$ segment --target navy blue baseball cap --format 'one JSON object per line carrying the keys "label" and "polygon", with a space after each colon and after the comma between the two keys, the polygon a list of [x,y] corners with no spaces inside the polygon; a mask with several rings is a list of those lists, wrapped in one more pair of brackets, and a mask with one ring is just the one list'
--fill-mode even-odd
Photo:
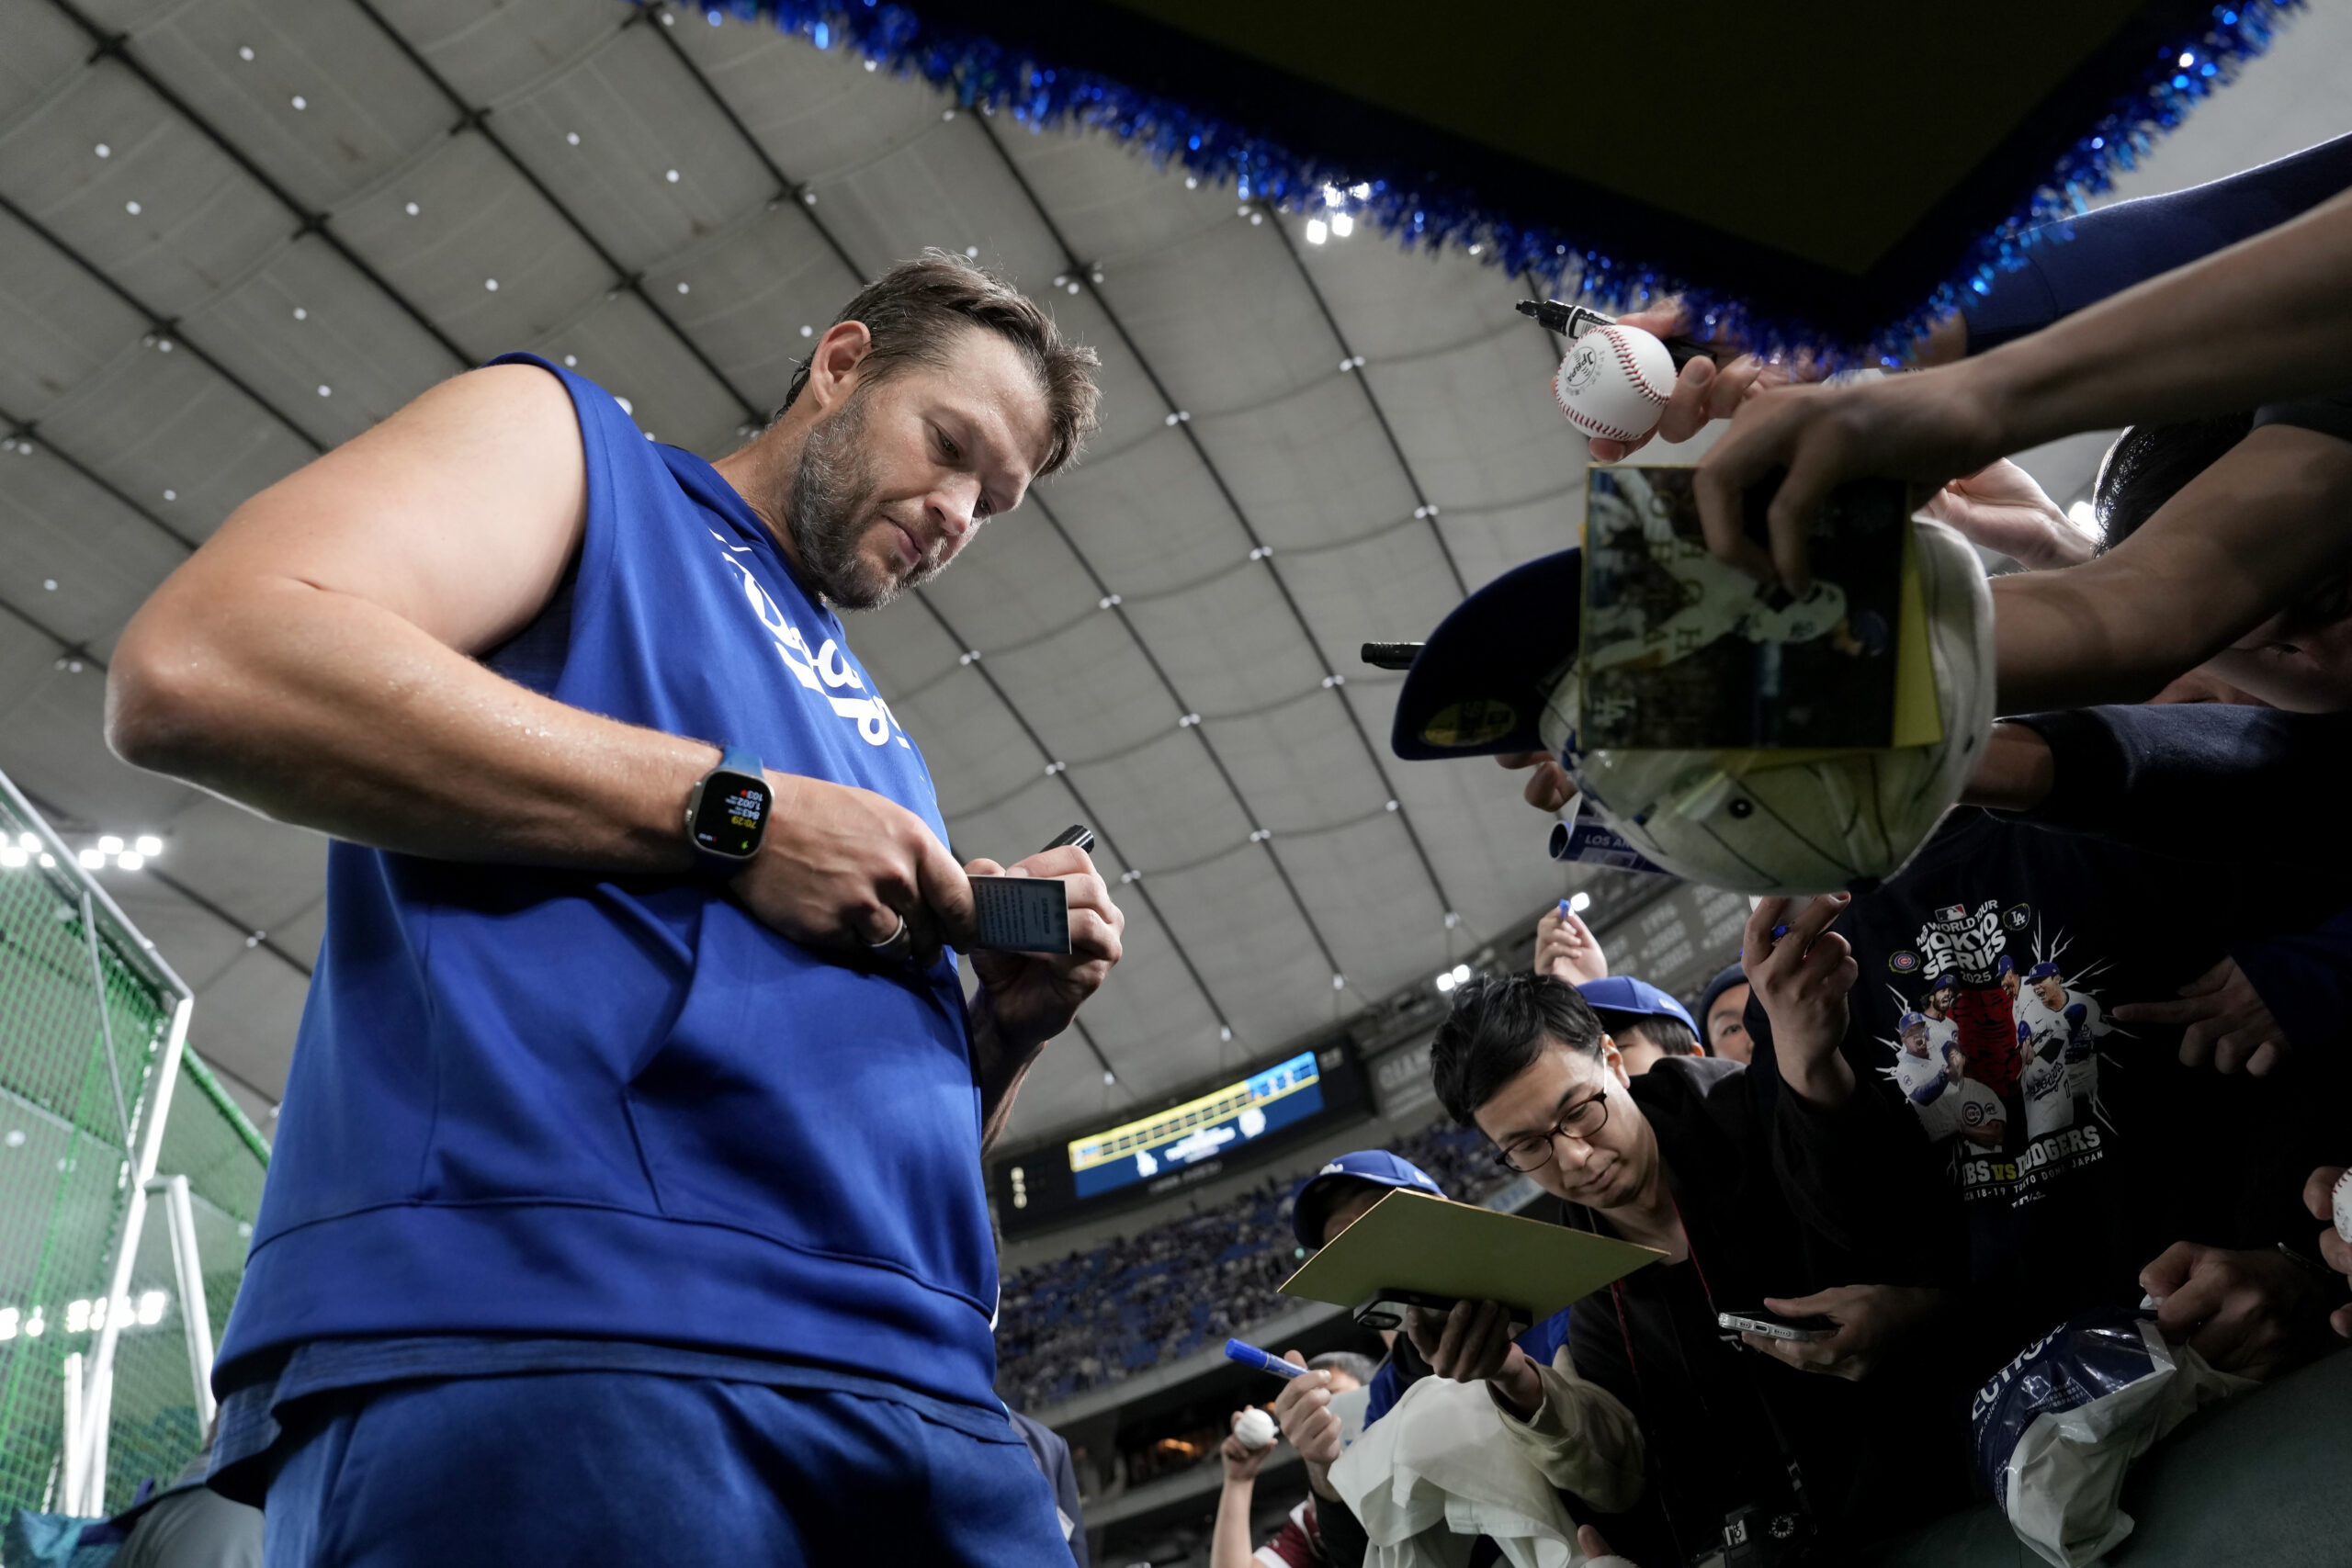
{"label": "navy blue baseball cap", "polygon": [[1311,1250],[1323,1246],[1322,1224],[1350,1180],[1394,1188],[1411,1188],[1442,1199],[1446,1196],[1436,1181],[1414,1164],[1388,1151],[1375,1149],[1346,1153],[1329,1162],[1299,1186],[1294,1201],[1294,1230],[1301,1245]]}
{"label": "navy blue baseball cap", "polygon": [[1581,984],[1576,988],[1593,1009],[1627,1014],[1671,1018],[1680,1022],[1703,1042],[1704,1035],[1683,1005],[1671,995],[1645,982],[1628,976],[1611,976]]}
{"label": "navy blue baseball cap", "polygon": [[1577,656],[1582,571],[1580,549],[1570,549],[1529,562],[1497,578],[1466,598],[1436,628],[1416,656],[1397,698],[1391,748],[1403,760],[1420,760],[1546,750],[1539,722],[1552,688]]}

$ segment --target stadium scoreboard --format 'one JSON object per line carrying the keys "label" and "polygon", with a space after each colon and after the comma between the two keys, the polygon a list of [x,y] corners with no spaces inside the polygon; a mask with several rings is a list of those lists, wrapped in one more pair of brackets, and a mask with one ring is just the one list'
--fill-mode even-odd
{"label": "stadium scoreboard", "polygon": [[1298,1052],[1258,1067],[1238,1079],[1113,1126],[998,1159],[990,1175],[1001,1224],[1009,1234],[1070,1218],[1076,1212],[1148,1200],[1253,1163],[1312,1134],[1362,1116],[1366,1102],[1361,1073],[1345,1047],[1335,1044]]}

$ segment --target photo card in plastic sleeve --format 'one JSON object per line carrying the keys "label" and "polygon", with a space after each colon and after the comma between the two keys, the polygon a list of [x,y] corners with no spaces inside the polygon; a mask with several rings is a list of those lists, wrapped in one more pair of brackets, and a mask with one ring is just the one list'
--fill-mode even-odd
{"label": "photo card in plastic sleeve", "polygon": [[1059,878],[1000,875],[974,875],[969,878],[974,892],[979,933],[976,948],[1034,953],[1064,953],[1071,952],[1067,885]]}
{"label": "photo card in plastic sleeve", "polygon": [[[1685,750],[1884,747],[1894,742],[1897,707],[1897,649],[1913,487],[1897,480],[1866,479],[1841,486],[1826,501],[1808,539],[1815,584],[1802,598],[1709,554],[1702,531],[1690,468],[1621,466],[1589,471],[1582,621],[1582,747]],[[1778,484],[1776,479],[1751,489],[1747,499],[1749,536],[1764,541],[1763,509]]]}

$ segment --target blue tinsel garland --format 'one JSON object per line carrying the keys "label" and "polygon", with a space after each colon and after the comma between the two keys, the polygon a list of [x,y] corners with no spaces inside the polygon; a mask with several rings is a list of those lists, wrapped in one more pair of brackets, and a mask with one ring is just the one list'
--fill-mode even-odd
{"label": "blue tinsel garland", "polygon": [[1013,53],[988,37],[927,24],[910,7],[870,0],[824,6],[797,0],[729,0],[726,8],[704,6],[709,20],[766,18],[821,49],[845,49],[903,75],[916,75],[953,94],[960,106],[1005,112],[1035,130],[1068,126],[1103,130],[1137,145],[1159,164],[1175,162],[1200,179],[1234,182],[1238,197],[1285,210],[1347,214],[1415,247],[1462,244],[1500,268],[1532,274],[1559,298],[1578,294],[1608,310],[1629,310],[1670,295],[1681,296],[1704,337],[1724,336],[1772,356],[1807,354],[1827,369],[1858,363],[1896,366],[1917,335],[1958,308],[1967,293],[1985,294],[1998,273],[2023,266],[2026,249],[2049,235],[2068,236],[2067,223],[2202,100],[2268,47],[2281,16],[2305,0],[2253,0],[2212,6],[2205,30],[2160,49],[2138,88],[2113,103],[2021,208],[1976,243],[1967,263],[1908,315],[1866,344],[1838,343],[1803,321],[1757,312],[1729,295],[1689,287],[1641,261],[1620,259],[1553,229],[1523,226],[1496,215],[1464,194],[1413,189],[1300,156],[1241,127],[1094,73],[1070,70]]}

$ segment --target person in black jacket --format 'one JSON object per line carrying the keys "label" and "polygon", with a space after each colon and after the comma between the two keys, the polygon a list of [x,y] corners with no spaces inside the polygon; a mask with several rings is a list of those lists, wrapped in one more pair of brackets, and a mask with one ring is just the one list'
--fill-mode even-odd
{"label": "person in black jacket", "polygon": [[[2198,705],[2095,709],[2016,720],[2045,753],[2034,818],[1960,807],[1912,863],[1878,890],[1801,906],[1767,898],[1755,909],[1746,938],[1755,1073],[1775,1098],[1774,1162],[1809,1222],[1830,1230],[1884,1224],[1889,1203],[1963,1202],[1968,1288],[1954,1346],[1987,1374],[2029,1340],[2088,1306],[2158,1299],[2160,1326],[2221,1369],[2265,1378],[2290,1368],[2325,1343],[2331,1282],[2313,1267],[2299,1190],[2341,1122],[2346,1063],[2333,1053],[2266,1077],[2216,1075],[2183,1048],[2181,1029],[2126,1005],[2172,998],[2234,944],[2307,927],[2339,902],[2352,847],[2331,825],[2343,770],[2318,761],[2352,745],[2352,718]],[[1930,1048],[1961,1063],[1962,1112],[2005,1122],[1998,1147],[1971,1143],[1947,1113],[1904,1094],[1900,1026],[1931,991],[1955,994]],[[1932,1187],[1910,1188],[1842,1132],[1844,1121],[1871,1103],[1912,1109],[1943,1170]],[[1853,964],[1850,995],[1798,1006],[1787,965],[1815,945]]]}
{"label": "person in black jacket", "polygon": [[[1917,1237],[1898,1232],[1837,1239],[1806,1226],[1781,1196],[1771,1169],[1766,1113],[1738,1064],[1701,1057],[1669,1058],[1634,1077],[1577,992],[1547,977],[1518,974],[1465,984],[1430,1049],[1434,1085],[1450,1113],[1487,1134],[1504,1163],[1526,1172],[1566,1207],[1566,1222],[1658,1249],[1661,1258],[1574,1308],[1570,1352],[1582,1375],[1621,1398],[1641,1422],[1649,1455],[1649,1494],[1636,1509],[1592,1520],[1618,1551],[1652,1568],[1696,1561],[1742,1529],[1786,1561],[1829,1559],[1875,1535],[1954,1506],[1965,1496],[1965,1429],[1957,1389],[1939,1389],[1925,1359],[1884,1365],[1861,1382],[1810,1377],[1746,1349],[1716,1322],[1719,1312],[1755,1313],[1767,1300],[1855,1280],[1871,1281],[1881,1306],[1894,1315],[1927,1316],[1937,1302],[1914,1256]],[[1891,1169],[1922,1151],[1893,1110],[1861,1105],[1847,1122],[1854,1137]]]}

